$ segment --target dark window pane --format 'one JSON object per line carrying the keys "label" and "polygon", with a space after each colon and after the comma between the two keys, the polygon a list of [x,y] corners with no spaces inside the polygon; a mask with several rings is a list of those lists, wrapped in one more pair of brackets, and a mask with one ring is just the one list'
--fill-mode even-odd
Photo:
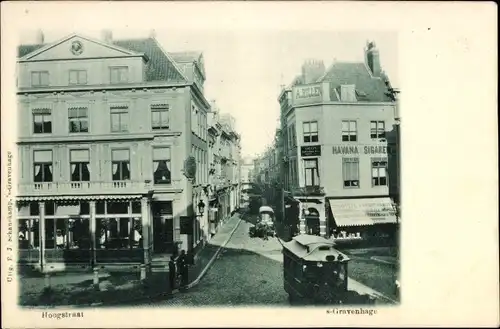
{"label": "dark window pane", "polygon": [[53,202],[46,202],[45,205],[45,215],[53,215],[55,214],[55,210],[56,204]]}
{"label": "dark window pane", "polygon": [[[46,133],[51,133],[52,131],[52,125],[51,121],[44,121],[43,126],[43,132]],[[50,120],[50,117],[45,116],[44,120]]]}
{"label": "dark window pane", "polygon": [[304,142],[310,142],[310,136],[304,136]]}
{"label": "dark window pane", "polygon": [[88,168],[89,164],[87,163],[80,163],[81,167],[81,180],[84,181],[90,181],[90,173]]}
{"label": "dark window pane", "polygon": [[349,136],[347,135],[342,135],[342,141],[349,141]]}
{"label": "dark window pane", "polygon": [[313,135],[312,138],[312,142],[318,142],[318,135]]}
{"label": "dark window pane", "polygon": [[108,202],[107,207],[107,213],[110,214],[127,214],[128,212],[129,203],[127,202]]}
{"label": "dark window pane", "polygon": [[387,181],[386,177],[380,177],[380,185],[384,186],[387,185]]}
{"label": "dark window pane", "polygon": [[39,206],[38,202],[30,202],[30,216],[38,216],[40,214],[39,211]]}
{"label": "dark window pane", "polygon": [[80,207],[80,214],[83,215],[89,215],[90,213],[90,207],[89,202],[81,202]]}
{"label": "dark window pane", "polygon": [[350,181],[344,181],[344,187],[349,187],[350,185]]}
{"label": "dark window pane", "polygon": [[96,213],[99,214],[104,214],[105,212],[105,202],[103,201],[98,201],[96,204]]}
{"label": "dark window pane", "polygon": [[35,164],[34,167],[34,182],[42,182],[43,180],[43,174],[42,165],[40,164]]}
{"label": "dark window pane", "polygon": [[141,212],[141,202],[137,201],[133,201],[132,204],[132,213],[136,214],[140,214]]}
{"label": "dark window pane", "polygon": [[46,182],[52,182],[53,180],[52,169],[52,165],[50,164],[44,164],[43,167],[43,177],[44,175],[43,181]]}
{"label": "dark window pane", "polygon": [[350,137],[350,141],[357,141],[357,136],[355,135],[351,135]]}

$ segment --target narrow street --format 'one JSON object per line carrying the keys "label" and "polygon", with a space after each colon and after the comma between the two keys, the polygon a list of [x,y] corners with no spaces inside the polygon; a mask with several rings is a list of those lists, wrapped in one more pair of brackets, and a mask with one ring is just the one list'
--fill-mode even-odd
{"label": "narrow street", "polygon": [[248,232],[252,218],[244,217],[234,234],[215,262],[198,285],[183,293],[177,294],[171,299],[159,302],[157,301],[148,303],[152,306],[201,306],[220,305],[233,306],[256,305],[288,305],[288,296],[283,288],[282,260],[281,246],[277,239],[271,237],[268,241],[258,238],[249,238]]}

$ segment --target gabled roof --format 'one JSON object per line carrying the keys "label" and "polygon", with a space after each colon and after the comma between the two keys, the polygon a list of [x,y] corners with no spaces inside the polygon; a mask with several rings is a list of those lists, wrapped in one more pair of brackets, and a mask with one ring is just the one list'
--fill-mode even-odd
{"label": "gabled roof", "polygon": [[[186,82],[187,80],[181,72],[171,57],[165,52],[154,38],[141,38],[139,39],[135,39],[113,40],[111,45],[139,53],[142,53],[149,59],[146,64],[146,74],[145,81],[151,82],[155,81]],[[22,45],[18,46],[18,58],[24,57],[30,53],[39,50],[43,47],[47,46],[47,44],[34,44],[30,45]]]}
{"label": "gabled roof", "polygon": [[169,52],[169,54],[175,61],[180,63],[187,62],[197,62],[199,61],[202,54],[202,52],[196,51],[187,51],[185,52]]}
{"label": "gabled roof", "polygon": [[335,62],[322,77],[317,80],[317,82],[324,82],[326,81],[330,83],[330,92],[331,100],[338,100],[335,91],[340,92],[340,85],[355,85],[356,91],[356,96],[359,101],[386,102],[392,101],[388,95],[387,96],[388,88],[384,80],[384,79],[373,77],[368,70],[367,66],[363,63]]}

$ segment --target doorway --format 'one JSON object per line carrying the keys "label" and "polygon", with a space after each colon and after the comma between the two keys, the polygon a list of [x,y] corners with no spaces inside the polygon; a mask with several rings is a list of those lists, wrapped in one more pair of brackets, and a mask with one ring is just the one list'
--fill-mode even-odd
{"label": "doorway", "polygon": [[166,202],[157,202],[153,203],[152,207],[153,217],[153,252],[156,254],[168,253],[170,254],[174,253],[174,238],[173,221],[172,202],[168,201]]}

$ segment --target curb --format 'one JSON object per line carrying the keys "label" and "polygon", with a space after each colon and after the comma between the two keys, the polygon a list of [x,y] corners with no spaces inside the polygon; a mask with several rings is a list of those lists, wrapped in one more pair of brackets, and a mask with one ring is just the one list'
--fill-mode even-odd
{"label": "curb", "polygon": [[[196,279],[186,286],[185,290],[188,290],[193,287],[197,285],[212,265],[217,258],[221,250],[225,247],[232,237],[242,221],[240,216],[239,219],[232,231],[230,232],[228,237],[219,247],[215,253],[201,272]],[[116,303],[108,303],[98,302],[96,303],[87,304],[58,306],[54,308],[76,308],[89,307],[110,306]],[[136,300],[128,300],[124,302],[130,302],[148,299],[174,295],[180,292],[180,289],[175,289],[169,293],[161,293],[157,295],[145,297],[142,297]]]}
{"label": "curb", "polygon": [[379,258],[375,256],[372,256],[370,259],[378,262],[392,265],[397,265],[397,263],[395,262],[387,261]]}

